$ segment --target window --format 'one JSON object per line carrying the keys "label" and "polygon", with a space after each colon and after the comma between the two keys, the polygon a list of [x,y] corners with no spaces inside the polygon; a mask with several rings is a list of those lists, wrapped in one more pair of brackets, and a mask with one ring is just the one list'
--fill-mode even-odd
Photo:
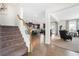
{"label": "window", "polygon": [[77,22],[77,26],[78,28],[77,29],[79,30],[79,19]]}
{"label": "window", "polygon": [[51,30],[52,34],[56,34],[56,23],[51,23]]}
{"label": "window", "polygon": [[69,31],[71,32],[75,32],[76,30],[76,20],[71,20],[73,21],[69,21]]}

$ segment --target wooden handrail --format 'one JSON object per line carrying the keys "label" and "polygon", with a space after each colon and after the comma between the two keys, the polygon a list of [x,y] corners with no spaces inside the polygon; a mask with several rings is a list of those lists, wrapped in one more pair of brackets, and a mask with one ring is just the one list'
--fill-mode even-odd
{"label": "wooden handrail", "polygon": [[27,21],[25,24],[25,21],[22,19],[21,18],[18,14],[17,17],[18,19],[23,21],[23,25],[27,28],[30,34],[32,33],[32,28],[27,25]]}

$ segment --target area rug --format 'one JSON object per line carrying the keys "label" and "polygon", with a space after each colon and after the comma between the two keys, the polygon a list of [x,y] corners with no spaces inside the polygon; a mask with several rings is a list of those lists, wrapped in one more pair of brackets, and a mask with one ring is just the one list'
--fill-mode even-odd
{"label": "area rug", "polygon": [[67,49],[72,51],[77,52],[79,53],[79,37],[74,37],[71,42],[69,39],[68,41],[64,41],[60,39],[58,39],[52,40],[52,44],[54,44],[56,46]]}

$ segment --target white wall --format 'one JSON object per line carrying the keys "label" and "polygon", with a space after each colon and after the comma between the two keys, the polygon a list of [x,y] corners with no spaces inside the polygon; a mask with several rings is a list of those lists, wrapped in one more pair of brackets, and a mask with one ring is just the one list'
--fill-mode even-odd
{"label": "white wall", "polygon": [[15,26],[16,24],[16,16],[18,12],[18,8],[15,6],[13,6],[9,4],[7,6],[6,15],[1,15],[0,13],[0,25],[10,25]]}
{"label": "white wall", "polygon": [[45,11],[35,10],[34,11],[34,7],[30,7],[32,8],[28,7],[28,8],[23,7],[24,15],[23,19],[28,22],[32,22],[38,24],[45,23]]}

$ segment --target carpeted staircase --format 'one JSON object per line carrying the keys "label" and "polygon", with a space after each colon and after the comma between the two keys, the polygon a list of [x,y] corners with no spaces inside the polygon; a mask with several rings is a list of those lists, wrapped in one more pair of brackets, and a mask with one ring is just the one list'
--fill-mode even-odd
{"label": "carpeted staircase", "polygon": [[20,32],[18,26],[0,26],[0,55],[5,56],[19,56],[23,55],[27,53],[27,47],[25,45],[24,41]]}

